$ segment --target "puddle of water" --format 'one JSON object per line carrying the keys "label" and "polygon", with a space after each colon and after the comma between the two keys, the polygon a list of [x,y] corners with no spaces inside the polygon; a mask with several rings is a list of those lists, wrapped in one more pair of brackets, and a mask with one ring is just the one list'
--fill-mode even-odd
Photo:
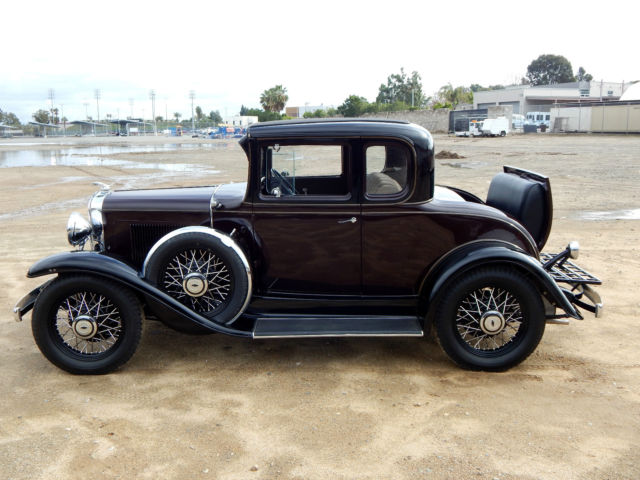
{"label": "puddle of water", "polygon": [[[80,212],[86,211],[86,206],[89,196],[86,197],[47,203],[37,206],[24,208],[16,211],[0,213],[0,222],[17,218],[21,218],[34,215],[41,215],[48,212],[74,208]],[[170,171],[166,171],[151,177],[147,175],[110,177],[109,181],[111,188],[126,190],[142,188],[153,188],[154,184],[162,183],[176,176]],[[200,178],[207,176],[212,176],[220,173],[220,170],[200,169],[184,172],[180,172],[180,177],[187,176],[192,176]],[[60,183],[75,182],[73,181],[83,180],[87,181],[87,177],[63,177]],[[31,188],[45,187],[56,183],[52,183],[29,187]]]}
{"label": "puddle of water", "polygon": [[583,212],[580,216],[581,219],[594,221],[601,220],[640,220],[640,208],[638,209],[634,209],[611,211],[597,211]]}
{"label": "puddle of water", "polygon": [[217,142],[204,144],[178,144],[146,145],[134,145],[94,146],[61,148],[41,150],[30,150],[0,151],[0,168],[33,167],[54,166],[58,165],[67,166],[121,166],[127,168],[143,168],[177,171],[182,171],[192,166],[185,164],[172,164],[140,162],[102,157],[120,153],[151,153],[177,150],[218,149],[232,148],[235,144]]}
{"label": "puddle of water", "polygon": [[444,166],[449,166],[453,168],[457,168],[472,169],[479,168],[483,166],[487,165],[486,162],[444,162],[440,164]]}

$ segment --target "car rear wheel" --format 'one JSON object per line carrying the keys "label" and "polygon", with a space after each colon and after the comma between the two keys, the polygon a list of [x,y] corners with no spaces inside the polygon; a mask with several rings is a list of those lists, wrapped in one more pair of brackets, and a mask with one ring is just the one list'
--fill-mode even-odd
{"label": "car rear wheel", "polygon": [[127,362],[135,352],[141,338],[142,322],[142,314],[139,301],[131,291],[113,282],[91,276],[65,276],[56,279],[40,293],[36,301],[32,316],[32,332],[37,345],[46,358],[60,368],[74,374],[102,374],[110,372]]}
{"label": "car rear wheel", "polygon": [[[248,269],[238,251],[218,237],[202,232],[184,232],[170,238],[160,245],[152,254],[147,263],[145,278],[151,283],[184,305],[201,315],[217,323],[224,324],[232,322],[239,316],[246,305],[249,294],[250,282]],[[210,332],[210,330],[187,320],[163,318],[161,312],[157,317],[171,328],[187,333],[197,334]]]}
{"label": "car rear wheel", "polygon": [[545,324],[544,309],[540,295],[535,285],[522,274],[509,268],[494,267],[477,269],[460,275],[450,284],[440,301],[435,321],[436,333],[440,345],[452,361],[464,368],[473,370],[504,371],[524,361],[535,349],[539,343],[544,332]]}

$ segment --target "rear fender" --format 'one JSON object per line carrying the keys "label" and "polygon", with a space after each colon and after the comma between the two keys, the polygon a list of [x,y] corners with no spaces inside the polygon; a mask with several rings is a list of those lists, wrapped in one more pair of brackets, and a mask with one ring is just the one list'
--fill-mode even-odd
{"label": "rear fender", "polygon": [[37,262],[29,269],[27,276],[31,278],[51,274],[66,274],[81,273],[94,275],[106,278],[128,287],[168,308],[182,317],[197,324],[216,332],[237,336],[251,336],[250,332],[228,328],[216,323],[193,311],[155,287],[151,285],[141,278],[136,270],[122,262],[99,253],[86,251],[77,251],[58,254],[47,257]]}
{"label": "rear fender", "polygon": [[525,253],[514,245],[495,241],[468,244],[458,248],[439,261],[427,274],[420,290],[431,306],[450,281],[458,275],[475,268],[488,265],[494,266],[502,264],[512,266],[531,276],[539,287],[541,294],[545,294],[549,301],[565,311],[568,316],[578,319],[583,319],[554,280],[543,268],[538,260]]}

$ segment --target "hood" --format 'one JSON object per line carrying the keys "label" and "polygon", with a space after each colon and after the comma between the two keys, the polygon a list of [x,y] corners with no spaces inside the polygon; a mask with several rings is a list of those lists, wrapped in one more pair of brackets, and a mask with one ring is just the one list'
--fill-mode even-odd
{"label": "hood", "polygon": [[139,211],[192,212],[210,212],[212,196],[216,187],[192,187],[190,188],[177,188],[115,191],[109,193],[105,198],[103,204],[103,212],[132,211]]}
{"label": "hood", "polygon": [[235,183],[219,185],[214,191],[214,197],[212,201],[216,206],[218,208],[232,209],[237,208],[241,205],[245,198],[247,187],[247,182],[242,182],[240,183]]}

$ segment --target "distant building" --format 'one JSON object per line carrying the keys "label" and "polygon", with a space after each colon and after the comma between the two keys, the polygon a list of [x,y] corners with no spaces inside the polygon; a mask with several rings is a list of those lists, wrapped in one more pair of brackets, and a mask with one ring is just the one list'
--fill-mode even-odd
{"label": "distant building", "polygon": [[589,82],[584,81],[540,86],[523,85],[511,86],[497,90],[475,92],[473,108],[480,109],[498,105],[502,106],[511,105],[515,114],[525,114],[530,111],[543,112],[548,112],[554,104],[580,101],[586,103],[604,101],[618,100],[624,92],[625,84],[616,82],[593,81]]}
{"label": "distant building", "polygon": [[231,117],[227,117],[223,119],[223,123],[227,125],[232,126],[246,127],[254,123],[258,123],[258,116],[233,116]]}
{"label": "distant building", "polygon": [[285,107],[285,115],[294,118],[303,118],[306,112],[312,113],[318,110],[325,110],[329,108],[336,108],[332,106],[327,106],[321,105],[317,106],[305,105],[306,106],[301,106]]}

